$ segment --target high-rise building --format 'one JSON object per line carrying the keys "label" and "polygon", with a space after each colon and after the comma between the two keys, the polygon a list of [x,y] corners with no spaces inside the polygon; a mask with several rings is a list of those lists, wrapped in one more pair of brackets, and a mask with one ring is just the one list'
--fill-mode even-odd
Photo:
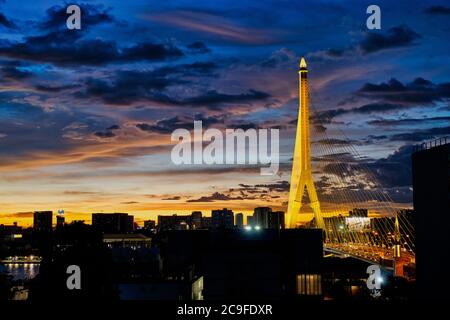
{"label": "high-rise building", "polygon": [[226,208],[219,210],[212,210],[211,223],[213,228],[233,228],[234,226],[234,215],[233,211]]}
{"label": "high-rise building", "polygon": [[265,229],[285,229],[285,215],[283,211],[274,211],[269,207],[258,207],[254,209],[253,220],[253,225]]}
{"label": "high-rise building", "polygon": [[180,224],[184,224],[189,225],[191,224],[191,216],[189,215],[180,215],[175,214],[171,215],[158,215],[158,230],[162,231],[165,230],[176,230],[180,228]]}
{"label": "high-rise building", "polygon": [[271,212],[269,216],[269,221],[268,228],[271,229],[277,229],[277,230],[286,228],[285,227],[285,213],[282,211],[273,211],[275,212]]}
{"label": "high-rise building", "polygon": [[255,227],[256,226],[258,226],[265,229],[269,228],[269,219],[271,212],[272,214],[272,209],[268,207],[258,207],[254,209],[254,215],[253,213]]}
{"label": "high-rise building", "polygon": [[417,291],[419,297],[432,300],[439,299],[446,299],[450,285],[450,278],[445,267],[450,259],[448,228],[450,221],[450,144],[447,139],[440,139],[439,142],[428,143],[419,147],[412,155],[413,191],[413,197],[415,216],[416,263]]}
{"label": "high-rise building", "polygon": [[56,220],[56,227],[59,228],[63,227],[65,223],[65,217],[62,215],[57,215]]}
{"label": "high-rise building", "polygon": [[246,226],[248,226],[253,227],[255,224],[254,219],[255,221],[254,216],[247,216],[247,221]]}
{"label": "high-rise building", "polygon": [[148,220],[144,221],[144,229],[149,230],[155,229],[156,228],[156,224],[155,220]]}
{"label": "high-rise building", "polygon": [[243,213],[237,213],[235,216],[235,226],[238,228],[243,228],[244,222],[244,220]]}
{"label": "high-rise building", "polygon": [[134,230],[134,217],[125,213],[92,213],[92,226],[98,230],[104,233],[108,234],[121,233],[125,234],[126,233],[132,233]]}
{"label": "high-rise building", "polygon": [[202,223],[201,225],[202,229],[207,229],[211,228],[212,222],[212,218],[210,217],[202,217]]}
{"label": "high-rise building", "polygon": [[202,212],[200,211],[193,211],[191,214],[191,220],[192,228],[194,229],[198,229],[202,228]]}
{"label": "high-rise building", "polygon": [[33,217],[33,227],[35,231],[51,231],[52,229],[52,224],[53,212],[51,211],[35,211]]}

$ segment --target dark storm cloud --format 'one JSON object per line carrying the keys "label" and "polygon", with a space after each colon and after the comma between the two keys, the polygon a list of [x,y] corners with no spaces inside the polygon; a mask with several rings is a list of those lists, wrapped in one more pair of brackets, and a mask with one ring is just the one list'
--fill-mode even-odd
{"label": "dark storm cloud", "polygon": [[422,37],[409,27],[401,24],[400,26],[396,26],[389,29],[384,33],[378,32],[366,32],[361,40],[355,45],[348,46],[343,48],[329,48],[325,50],[320,50],[307,55],[313,59],[328,59],[332,60],[339,59],[344,57],[358,54],[367,55],[377,52],[397,48],[417,45],[416,41]]}
{"label": "dark storm cloud", "polygon": [[281,180],[274,183],[266,184],[255,184],[254,187],[259,188],[263,188],[268,189],[268,191],[284,192],[289,191],[289,189],[290,185],[288,181],[282,180]]}
{"label": "dark storm cloud", "polygon": [[6,66],[0,68],[0,82],[3,80],[8,80],[12,81],[17,80],[22,80],[28,78],[29,78],[33,75],[32,72],[21,70],[14,66]]}
{"label": "dark storm cloud", "polygon": [[433,15],[450,15],[450,7],[438,6],[431,6],[424,10],[425,13]]}
{"label": "dark storm cloud", "polygon": [[388,82],[379,83],[381,84],[366,83],[355,93],[354,97],[365,98],[378,101],[377,102],[366,104],[362,106],[348,109],[341,108],[322,111],[315,113],[310,119],[317,124],[325,124],[330,123],[336,117],[347,114],[364,114],[385,113],[393,111],[400,110],[432,103],[444,101],[450,99],[450,82],[438,83],[434,83],[428,80],[419,77],[411,82],[405,84],[392,77]]}
{"label": "dark storm cloud", "polygon": [[363,40],[360,42],[359,47],[364,54],[372,53],[383,50],[393,48],[409,46],[414,45],[417,39],[421,38],[421,36],[407,26],[397,26],[387,30],[386,34],[372,32],[368,32]]}
{"label": "dark storm cloud", "polygon": [[171,44],[143,42],[124,48],[119,48],[115,41],[108,41],[100,39],[81,39],[83,34],[64,29],[61,31],[55,31],[40,35],[27,37],[21,42],[10,41],[6,40],[0,41],[0,56],[31,61],[50,63],[63,66],[88,65],[104,65],[112,63],[123,63],[141,61],[146,61],[150,62],[159,61],[164,61],[179,58],[184,55],[180,49]]}
{"label": "dark storm cloud", "polygon": [[386,126],[407,125],[411,125],[430,122],[448,122],[450,126],[450,117],[444,116],[441,117],[417,118],[394,119],[378,119],[366,122],[371,125],[382,126]]}
{"label": "dark storm cloud", "polygon": [[117,136],[111,131],[97,131],[99,132],[95,132],[94,135],[100,138],[111,138]]}
{"label": "dark storm cloud", "polygon": [[[97,79],[90,78],[85,81],[85,90],[76,93],[76,96],[85,98],[94,97],[100,98],[105,102],[111,104],[121,104],[142,101],[146,101],[159,102],[163,104],[174,105],[182,105],[191,103],[182,99],[178,100],[170,97],[164,93],[164,89],[176,85],[185,85],[190,83],[192,77],[214,76],[213,72],[219,67],[213,62],[194,62],[194,63],[163,67],[147,71],[116,71],[109,80]],[[184,79],[189,78],[189,80]]]}
{"label": "dark storm cloud", "polygon": [[[69,3],[72,4],[76,4],[80,7],[81,11],[82,21],[82,27],[83,29],[91,27],[99,24],[106,23],[110,23],[115,20],[113,16],[109,13],[110,9],[105,9],[103,5],[96,5],[85,3]],[[68,4],[64,6],[58,6],[58,5],[50,7],[46,12],[47,16],[43,21],[39,23],[39,28],[46,31],[59,29],[60,30],[66,28],[66,20],[69,15],[65,12],[69,4]]]}
{"label": "dark storm cloud", "polygon": [[180,58],[184,55],[182,51],[174,45],[170,44],[162,44],[147,42],[142,42],[133,46],[123,49],[120,55],[119,60],[128,61],[162,61],[170,59]]}
{"label": "dark storm cloud", "polygon": [[437,138],[440,136],[450,135],[450,125],[447,127],[438,127],[421,130],[416,130],[412,132],[409,132],[391,135],[390,138],[391,141],[397,141],[416,142],[420,142],[425,140],[429,140]]}
{"label": "dark storm cloud", "polygon": [[130,103],[134,101],[160,101],[170,103],[174,102],[172,99],[162,94],[162,90],[172,85],[187,83],[176,78],[172,79],[156,74],[152,71],[119,71],[114,74],[113,81],[108,82],[106,80],[90,78],[85,81],[85,90],[81,92],[76,93],[77,96],[86,98],[97,97],[110,104],[119,104]]}
{"label": "dark storm cloud", "polygon": [[343,115],[352,113],[355,114],[364,114],[381,113],[386,112],[393,111],[405,108],[405,106],[400,104],[382,103],[371,103],[362,106],[348,109],[341,108],[328,110],[317,112],[310,119],[315,123],[320,124],[324,124],[331,123],[334,118]]}
{"label": "dark storm cloud", "polygon": [[240,196],[235,197],[221,193],[217,192],[214,192],[214,193],[208,196],[203,196],[197,199],[191,199],[186,201],[189,202],[208,202],[221,201],[240,200],[244,200],[244,198]]}
{"label": "dark storm cloud", "polygon": [[142,123],[136,124],[136,127],[143,131],[163,134],[167,134],[171,133],[175,130],[181,128],[189,130],[192,130],[194,126],[194,120],[198,121],[202,121],[203,128],[206,128],[214,124],[224,122],[221,118],[210,116],[205,116],[201,114],[198,114],[193,118],[176,116],[171,118],[165,119],[160,120],[153,124]]}
{"label": "dark storm cloud", "polygon": [[364,142],[368,144],[378,143],[382,140],[385,140],[389,137],[386,135],[369,135],[365,140],[364,138]]}
{"label": "dark storm cloud", "polygon": [[394,78],[390,79],[387,83],[374,84],[370,83],[366,83],[363,87],[358,90],[357,95],[373,99],[382,99],[388,102],[401,102],[413,104],[426,103],[430,103],[450,98],[450,82],[436,84],[420,77],[409,83],[404,84]]}
{"label": "dark storm cloud", "polygon": [[0,11],[0,26],[3,26],[10,29],[15,29],[16,27],[15,23],[13,22],[9,19],[2,13]]}
{"label": "dark storm cloud", "polygon": [[80,87],[81,86],[76,84],[64,85],[59,85],[53,86],[55,85],[37,84],[39,85],[35,85],[34,88],[39,91],[50,93],[54,93],[72,89],[75,89]]}
{"label": "dark storm cloud", "polygon": [[270,192],[285,192],[289,191],[289,189],[290,185],[288,181],[283,180],[279,180],[272,183],[262,184],[258,184],[252,185],[243,183],[239,184],[239,188],[234,189],[230,189],[230,191],[241,191],[246,193],[255,194],[264,194]]}
{"label": "dark storm cloud", "polygon": [[414,147],[410,145],[404,145],[392,154],[385,158],[380,159],[368,165],[371,171],[382,186],[387,188],[394,187],[410,187],[412,183],[411,155]]}
{"label": "dark storm cloud", "polygon": [[163,200],[168,201],[174,201],[179,200],[182,198],[179,196],[175,196],[171,197],[161,199]]}
{"label": "dark storm cloud", "polygon": [[194,63],[173,67],[165,67],[151,71],[122,71],[116,72],[115,77],[112,82],[98,79],[88,79],[86,82],[86,91],[75,94],[79,97],[97,97],[110,104],[121,104],[142,101],[150,101],[175,106],[182,106],[186,105],[194,107],[203,106],[213,109],[220,109],[220,106],[231,103],[238,104],[245,104],[266,99],[271,96],[267,93],[251,89],[244,93],[236,94],[230,94],[222,93],[212,90],[195,96],[177,99],[170,96],[164,93],[164,89],[174,85],[187,84],[191,81],[173,75],[180,72],[187,76],[193,76],[197,73],[207,73],[217,67],[213,64],[209,63]]}
{"label": "dark storm cloud", "polygon": [[[322,177],[318,184],[316,183],[321,201],[334,202],[356,202],[362,199],[369,200],[385,201],[388,197],[394,201],[404,203],[411,202],[412,198],[411,185],[411,154],[414,147],[410,145],[405,145],[387,157],[376,160],[355,158],[352,154],[347,153],[331,154],[319,160],[326,162],[322,172],[328,175]],[[367,189],[369,180],[372,184]],[[345,188],[345,197],[342,192]]]}
{"label": "dark storm cloud", "polygon": [[204,94],[199,95],[194,97],[184,99],[180,104],[185,104],[195,106],[208,106],[213,109],[217,105],[233,103],[248,103],[261,100],[264,100],[270,97],[270,94],[255,90],[251,89],[247,91],[249,92],[238,94],[230,94],[220,93],[215,90],[208,91]]}
{"label": "dark storm cloud", "polygon": [[220,67],[216,63],[212,62],[195,62],[190,64],[184,64],[169,66],[162,67],[153,71],[153,75],[165,77],[172,75],[181,75],[186,77],[199,76],[215,76],[214,72]]}
{"label": "dark storm cloud", "polygon": [[198,54],[202,54],[211,52],[211,51],[204,43],[200,41],[197,41],[187,45],[188,50],[189,48],[190,53]]}
{"label": "dark storm cloud", "polygon": [[327,139],[323,139],[313,142],[313,143],[325,145],[356,145],[360,144],[360,141],[354,140],[349,140],[333,138],[329,138]]}
{"label": "dark storm cloud", "polygon": [[154,125],[143,123],[136,124],[136,127],[143,131],[164,134],[168,134],[179,128],[192,129],[193,127],[193,123],[179,117],[180,116],[176,116],[171,118],[157,121]]}

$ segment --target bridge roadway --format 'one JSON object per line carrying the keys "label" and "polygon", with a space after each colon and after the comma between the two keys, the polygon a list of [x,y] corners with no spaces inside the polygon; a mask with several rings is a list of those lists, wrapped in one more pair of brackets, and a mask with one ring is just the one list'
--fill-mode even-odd
{"label": "bridge roadway", "polygon": [[[393,271],[393,249],[369,246],[357,244],[340,244],[324,243],[324,251],[346,257],[352,257],[359,260],[372,264],[376,264],[381,265],[388,270]],[[403,251],[401,257],[397,259],[396,264],[406,264],[410,263],[414,260],[414,256],[411,252]]]}

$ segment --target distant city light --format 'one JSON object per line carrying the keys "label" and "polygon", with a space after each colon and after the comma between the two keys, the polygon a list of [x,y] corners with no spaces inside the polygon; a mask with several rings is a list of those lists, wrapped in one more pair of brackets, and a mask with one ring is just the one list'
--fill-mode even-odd
{"label": "distant city light", "polygon": [[245,226],[244,230],[245,229],[247,231],[251,231],[252,229],[252,227],[250,226]]}
{"label": "distant city light", "polygon": [[260,226],[255,226],[255,230],[260,230],[261,229]]}

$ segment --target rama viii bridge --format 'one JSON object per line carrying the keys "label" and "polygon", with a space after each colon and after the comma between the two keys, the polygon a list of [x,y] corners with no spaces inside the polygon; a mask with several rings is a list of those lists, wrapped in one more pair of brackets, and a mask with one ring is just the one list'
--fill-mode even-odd
{"label": "rama viii bridge", "polygon": [[[404,265],[415,265],[414,229],[412,223],[412,210],[398,210],[387,192],[382,188],[368,164],[367,159],[359,154],[351,140],[347,138],[341,129],[334,127],[333,138],[328,137],[328,130],[315,130],[315,141],[311,141],[308,77],[308,69],[305,59],[301,57],[299,73],[299,110],[293,159],[288,208],[285,224],[287,228],[297,228],[308,214],[313,216],[312,220],[307,219],[309,227],[323,229],[324,251],[329,254],[353,257],[371,263],[383,265],[387,269],[393,270],[394,274],[403,275]],[[314,158],[311,157],[311,146],[315,147]],[[309,205],[303,200],[309,197]],[[320,184],[320,193],[315,189]],[[336,138],[340,134],[344,137],[341,139]]]}

